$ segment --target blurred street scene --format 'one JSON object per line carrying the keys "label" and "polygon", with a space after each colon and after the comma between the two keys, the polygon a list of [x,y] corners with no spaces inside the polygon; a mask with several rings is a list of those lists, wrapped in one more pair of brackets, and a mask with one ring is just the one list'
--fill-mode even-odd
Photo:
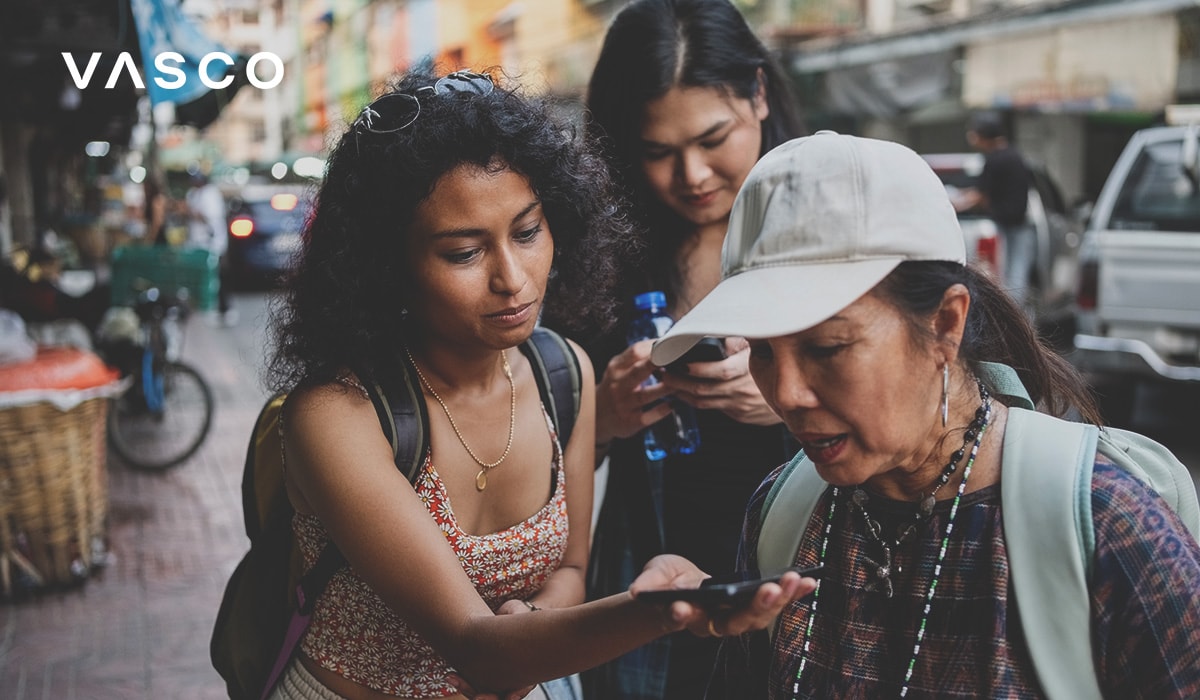
{"label": "blurred street scene", "polygon": [[[189,446],[162,445],[166,469],[133,468],[165,433],[139,434],[134,418],[154,406],[110,402],[131,425],[115,445],[112,424],[81,425],[103,447],[83,471],[93,487],[86,516],[61,515],[75,528],[65,576],[47,575],[25,557],[31,544],[14,495],[18,462],[49,430],[17,419],[22,403],[1,401],[0,447],[0,698],[220,698],[225,691],[208,658],[208,639],[226,579],[247,547],[241,512],[241,471],[254,419],[267,394],[260,381],[268,303],[299,242],[331,141],[398,72],[420,64],[487,71],[549,98],[569,118],[582,125],[587,84],[605,29],[623,0],[7,0],[0,5],[0,308],[12,312],[42,346],[80,345],[118,369],[125,386],[141,386],[142,345],[130,361],[114,351],[113,337],[156,337],[155,362],[181,363],[196,375],[197,437]],[[807,127],[900,141],[925,156],[952,198],[975,185],[984,161],[965,138],[973,114],[993,114],[1030,166],[1029,217],[1038,239],[1025,302],[1047,340],[1088,374],[1109,421],[1161,440],[1200,478],[1200,135],[1200,110],[1178,107],[1200,101],[1200,8],[1194,0],[733,0],[794,81]],[[970,261],[999,276],[1007,255],[996,223],[976,209],[959,213]],[[0,369],[9,352],[35,351],[0,323]],[[0,385],[0,395],[42,389],[24,378],[20,387]],[[27,467],[20,479],[42,483]],[[62,510],[56,494],[44,510]]]}

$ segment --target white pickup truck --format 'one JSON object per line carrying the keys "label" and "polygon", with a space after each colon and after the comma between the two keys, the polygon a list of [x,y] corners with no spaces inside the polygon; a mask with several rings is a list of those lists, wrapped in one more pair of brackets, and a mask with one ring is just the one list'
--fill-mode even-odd
{"label": "white pickup truck", "polygon": [[1200,383],[1200,154],[1198,130],[1193,125],[1147,128],[1136,133],[1123,151],[1103,187],[1081,245],[1077,326],[1072,359],[1080,369],[1119,380],[1112,394],[1131,402],[1137,378]]}

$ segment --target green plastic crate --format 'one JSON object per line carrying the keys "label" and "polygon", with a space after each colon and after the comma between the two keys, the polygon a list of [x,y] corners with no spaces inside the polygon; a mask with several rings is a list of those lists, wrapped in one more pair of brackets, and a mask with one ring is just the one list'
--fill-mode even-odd
{"label": "green plastic crate", "polygon": [[184,289],[190,306],[199,311],[216,309],[219,284],[219,257],[204,249],[161,246],[130,245],[115,247],[111,259],[111,289],[112,305],[132,306],[143,289],[154,286],[167,293],[180,294]]}

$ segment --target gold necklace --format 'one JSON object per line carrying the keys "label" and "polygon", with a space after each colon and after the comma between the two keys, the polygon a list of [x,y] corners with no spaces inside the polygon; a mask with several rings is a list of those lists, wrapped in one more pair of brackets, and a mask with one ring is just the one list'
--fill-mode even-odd
{"label": "gold necklace", "polygon": [[413,366],[423,386],[437,401],[441,406],[461,444],[469,455],[481,468],[477,474],[475,480],[477,491],[482,492],[486,489],[488,471],[500,465],[506,458],[510,452],[513,442],[515,427],[515,384],[505,350],[501,352],[503,371],[510,385],[510,422],[507,445],[502,455],[495,462],[486,463],[479,459],[470,447],[458,427],[446,404],[430,384],[415,362],[410,350],[406,347],[406,353],[410,362]]}

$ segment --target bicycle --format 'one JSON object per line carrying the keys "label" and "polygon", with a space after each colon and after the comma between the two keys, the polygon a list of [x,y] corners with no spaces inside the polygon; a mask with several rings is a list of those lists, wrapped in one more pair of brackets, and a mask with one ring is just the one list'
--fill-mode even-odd
{"label": "bicycle", "polygon": [[107,433],[110,447],[126,463],[138,469],[161,470],[180,464],[192,456],[203,443],[211,427],[214,405],[211,388],[197,370],[179,359],[182,350],[183,324],[189,312],[185,300],[174,294],[166,294],[156,287],[149,287],[139,294],[134,309],[140,322],[140,340],[113,343],[106,349],[109,360],[131,379],[130,388],[112,400],[107,420]]}

